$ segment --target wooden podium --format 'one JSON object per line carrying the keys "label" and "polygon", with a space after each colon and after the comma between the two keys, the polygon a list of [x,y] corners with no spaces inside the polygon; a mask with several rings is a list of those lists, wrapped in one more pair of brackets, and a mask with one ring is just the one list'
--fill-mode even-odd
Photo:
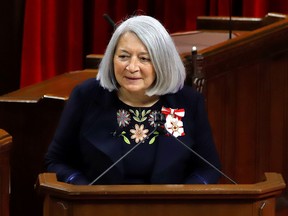
{"label": "wooden podium", "polygon": [[200,185],[104,185],[82,186],[73,185],[57,181],[55,173],[44,173],[39,175],[37,189],[45,195],[44,204],[44,216],[107,216],[145,216],[149,215],[154,216],[191,216],[195,215],[200,216],[224,216],[228,215],[239,216],[255,216],[253,215],[271,216],[275,215],[275,200],[285,187],[281,174],[273,173],[266,173],[264,181],[253,184],[240,184],[236,185],[226,184]]}

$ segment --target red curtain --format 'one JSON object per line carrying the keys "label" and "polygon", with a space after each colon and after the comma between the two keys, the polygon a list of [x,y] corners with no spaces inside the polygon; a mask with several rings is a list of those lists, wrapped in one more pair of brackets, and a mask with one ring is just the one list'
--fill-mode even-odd
{"label": "red curtain", "polygon": [[92,28],[93,39],[92,46],[94,53],[103,53],[109,40],[112,33],[111,28],[107,22],[103,18],[103,14],[107,14],[117,23],[122,19],[128,16],[135,14],[144,14],[148,15],[153,16],[161,21],[165,26],[169,32],[184,31],[191,30],[195,29],[195,21],[197,16],[205,14],[205,9],[206,3],[202,0],[179,0],[175,1],[157,0],[152,1],[142,0],[121,0],[111,1],[95,0],[93,6],[93,11],[94,15],[92,19],[94,22]]}
{"label": "red curtain", "polygon": [[263,17],[269,12],[276,12],[288,14],[288,1],[278,0],[244,0],[240,1],[234,0],[178,0],[173,1],[159,0],[150,1],[146,0],[41,0],[26,0],[21,71],[21,87],[36,83],[52,77],[59,74],[74,70],[79,70],[83,69],[83,60],[86,54],[93,53],[103,53],[111,36],[113,29],[103,17],[103,14],[108,14],[116,22],[130,15],[137,13],[147,14],[153,16],[161,21],[170,33],[182,31],[188,31],[195,30],[197,16],[209,15],[228,16],[230,12],[230,1],[235,5],[237,2],[237,8],[233,7],[233,13],[235,10],[243,16],[252,17]]}
{"label": "red curtain", "polygon": [[242,15],[244,16],[251,17],[262,17],[266,15],[267,13],[272,12],[276,12],[286,14],[288,14],[288,1],[286,0],[242,0],[243,4],[242,9],[243,7],[243,11]]}
{"label": "red curtain", "polygon": [[23,39],[21,73],[21,87],[35,83],[36,83],[62,73],[82,68],[82,59],[83,21],[83,17],[82,0],[26,0]]}

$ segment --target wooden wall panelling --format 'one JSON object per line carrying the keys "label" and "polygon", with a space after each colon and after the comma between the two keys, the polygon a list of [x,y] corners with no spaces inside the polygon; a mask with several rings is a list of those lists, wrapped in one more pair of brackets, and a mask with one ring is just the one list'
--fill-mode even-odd
{"label": "wooden wall panelling", "polygon": [[[276,125],[270,125],[274,122],[271,110],[277,109],[276,106],[280,106],[284,110],[287,105],[287,93],[275,96],[274,87],[280,88],[276,83],[272,83],[270,78],[275,73],[275,69],[278,68],[278,76],[282,73],[283,92],[287,92],[287,87],[285,87],[283,82],[287,83],[287,59],[288,45],[286,37],[288,33],[287,20],[284,20],[266,27],[259,29],[228,41],[199,51],[199,58],[202,72],[206,79],[206,87],[204,93],[207,99],[207,108],[216,142],[221,154],[226,171],[241,182],[247,182],[256,181],[262,174],[264,169],[271,169],[271,164],[267,158],[269,154],[271,143],[275,135],[271,134],[271,130],[284,131]],[[287,126],[287,113],[284,111],[281,117],[283,127]],[[287,145],[287,139],[283,133],[281,137],[282,148]],[[278,98],[278,104],[270,103]],[[288,171],[281,169],[284,174]],[[285,102],[280,103],[282,97]],[[286,160],[287,156],[281,159]],[[231,153],[233,156],[226,155]],[[274,94],[273,99],[271,94]]]}
{"label": "wooden wall panelling", "polygon": [[[204,91],[206,97],[208,113],[217,146],[219,150],[223,164],[223,170],[236,181],[242,183],[254,182],[260,179],[264,172],[270,171],[274,171],[282,173],[285,180],[288,181],[288,168],[287,164],[288,156],[288,141],[287,137],[288,127],[288,43],[287,39],[288,31],[288,20],[286,19],[222,43],[209,47],[198,52],[199,69],[206,79],[206,85]],[[288,199],[286,188],[286,202]],[[288,204],[286,203],[286,210],[288,209]]]}

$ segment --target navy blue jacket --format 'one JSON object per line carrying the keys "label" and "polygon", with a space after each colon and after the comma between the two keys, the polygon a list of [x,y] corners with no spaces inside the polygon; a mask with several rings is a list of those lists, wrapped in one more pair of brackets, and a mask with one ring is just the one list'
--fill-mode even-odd
{"label": "navy blue jacket", "polygon": [[[71,176],[78,175],[70,183],[79,184],[87,184],[92,181],[103,172],[114,162],[118,160],[121,156],[121,152],[120,145],[115,144],[120,138],[112,135],[112,132],[118,127],[116,119],[116,115],[117,109],[115,104],[118,99],[115,91],[111,92],[102,88],[96,79],[89,79],[74,88],[64,109],[56,132],[45,157],[45,161],[47,166],[47,171],[56,173],[59,181],[65,181],[72,180]],[[219,173],[202,161],[182,145],[172,136],[159,135],[158,137],[158,145],[154,167],[150,180],[150,184],[202,184],[217,183],[220,176]],[[186,86],[181,90],[174,94],[170,94],[160,97],[163,106],[174,109],[179,108],[185,108],[185,115],[182,119],[186,135],[177,137],[195,151],[215,166],[220,168],[220,161],[213,140],[211,129],[208,120],[203,96],[191,87]],[[123,163],[120,162],[96,182],[96,184],[121,184],[123,181]]]}

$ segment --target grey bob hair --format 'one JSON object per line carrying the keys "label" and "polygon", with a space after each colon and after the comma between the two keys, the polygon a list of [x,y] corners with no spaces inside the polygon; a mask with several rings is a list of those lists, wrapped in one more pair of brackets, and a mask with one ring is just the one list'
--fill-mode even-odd
{"label": "grey bob hair", "polygon": [[161,23],[157,20],[149,16],[140,15],[128,18],[117,26],[108,45],[102,60],[100,64],[97,76],[97,80],[99,80],[101,86],[110,91],[117,90],[118,86],[114,73],[114,67],[113,60],[116,48],[119,40],[122,35],[127,32],[133,32],[142,42],[146,47],[150,56],[156,75],[155,83],[146,91],[147,96],[158,95],[162,95],[176,92],[183,87],[186,76],[185,68],[173,41],[170,35]]}

